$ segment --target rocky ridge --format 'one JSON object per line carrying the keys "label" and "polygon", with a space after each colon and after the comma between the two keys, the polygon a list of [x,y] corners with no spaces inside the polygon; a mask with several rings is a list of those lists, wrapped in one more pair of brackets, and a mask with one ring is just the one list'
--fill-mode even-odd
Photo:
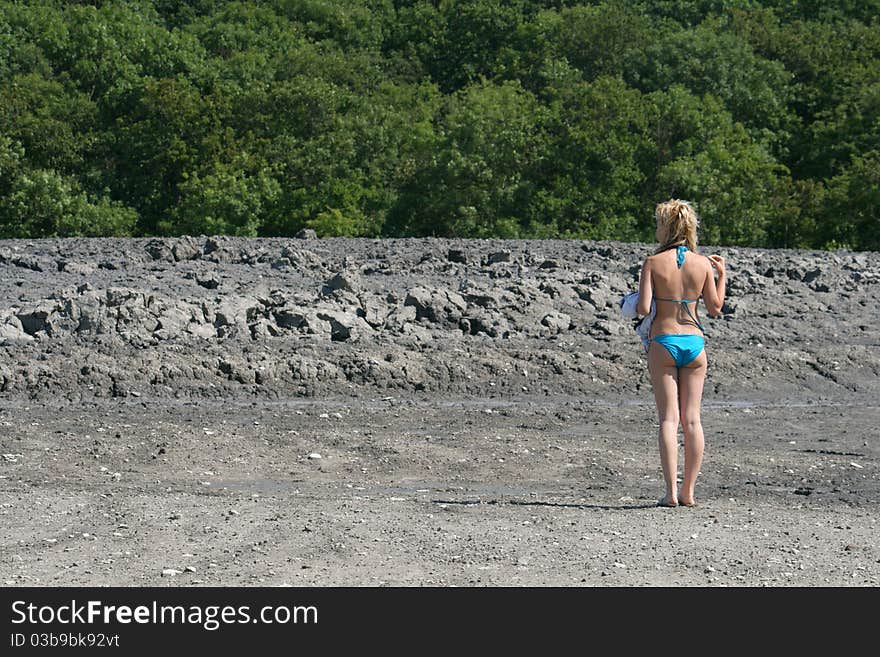
{"label": "rocky ridge", "polygon": [[[650,386],[638,337],[616,307],[619,297],[636,288],[640,264],[652,245],[554,240],[318,239],[305,233],[299,238],[183,237],[179,238],[2,240],[0,248],[0,393],[11,397],[75,399],[134,396],[200,398],[402,394],[505,396],[510,395],[642,395]],[[773,393],[781,397],[877,395],[880,370],[878,291],[880,260],[877,253],[831,252],[702,247],[701,253],[721,252],[729,262],[728,296],[721,317],[705,319],[710,363],[707,396]]]}

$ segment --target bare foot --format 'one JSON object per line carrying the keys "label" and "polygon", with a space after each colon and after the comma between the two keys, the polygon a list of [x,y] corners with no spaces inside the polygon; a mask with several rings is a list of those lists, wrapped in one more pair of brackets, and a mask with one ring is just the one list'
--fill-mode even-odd
{"label": "bare foot", "polygon": [[693,497],[687,498],[679,491],[679,496],[678,503],[680,506],[691,507],[696,506],[696,503]]}
{"label": "bare foot", "polygon": [[667,494],[657,502],[657,506],[664,507],[674,507],[678,506],[678,501],[674,499],[669,499]]}

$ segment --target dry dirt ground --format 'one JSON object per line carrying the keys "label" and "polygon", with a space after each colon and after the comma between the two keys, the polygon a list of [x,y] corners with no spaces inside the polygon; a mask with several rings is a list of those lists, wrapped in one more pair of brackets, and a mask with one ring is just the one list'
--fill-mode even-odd
{"label": "dry dirt ground", "polygon": [[562,585],[876,586],[880,577],[880,500],[878,300],[880,254],[716,249],[729,259],[730,290],[723,317],[707,320],[710,367],[702,413],[707,445],[695,508],[657,508],[663,489],[656,444],[656,414],[638,338],[616,309],[616,299],[633,287],[649,245],[552,241],[224,239],[202,237],[159,240],[0,240],[0,585],[145,585]]}

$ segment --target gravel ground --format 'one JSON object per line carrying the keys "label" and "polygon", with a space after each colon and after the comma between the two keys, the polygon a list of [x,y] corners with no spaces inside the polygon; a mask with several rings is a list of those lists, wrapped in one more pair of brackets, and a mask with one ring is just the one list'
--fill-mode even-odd
{"label": "gravel ground", "polygon": [[616,298],[633,288],[648,245],[562,241],[200,238],[0,241],[0,477],[0,583],[10,586],[125,585],[665,585],[876,586],[880,577],[878,451],[880,350],[878,344],[880,257],[875,253],[714,249],[729,258],[730,289],[722,318],[706,320],[710,363],[703,414],[707,448],[695,508],[656,508],[663,487],[656,444],[656,416],[643,354],[631,325],[617,313]]}

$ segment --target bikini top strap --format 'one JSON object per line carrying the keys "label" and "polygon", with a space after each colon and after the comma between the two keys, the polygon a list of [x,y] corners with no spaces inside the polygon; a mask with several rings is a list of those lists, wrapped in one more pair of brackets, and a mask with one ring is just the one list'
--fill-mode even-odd
{"label": "bikini top strap", "polygon": [[[682,303],[682,305],[689,316],[696,325],[701,331],[705,335],[706,332],[702,326],[691,312],[688,307],[686,303]],[[687,300],[682,300],[683,302]]]}
{"label": "bikini top strap", "polygon": [[682,245],[677,247],[677,255],[676,253],[677,261],[677,265],[680,270],[684,262],[685,256],[685,252],[689,250],[686,246]]}
{"label": "bikini top strap", "polygon": [[705,330],[696,318],[691,312],[686,303],[696,303],[699,299],[678,299],[664,298],[654,297],[655,300],[673,302],[680,303],[695,324],[705,335]]}

